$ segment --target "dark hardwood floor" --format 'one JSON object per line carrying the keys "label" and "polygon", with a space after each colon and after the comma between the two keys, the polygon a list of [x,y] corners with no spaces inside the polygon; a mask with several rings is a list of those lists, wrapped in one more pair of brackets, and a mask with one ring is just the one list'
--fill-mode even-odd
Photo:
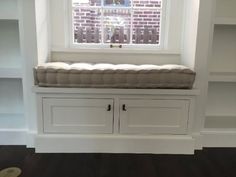
{"label": "dark hardwood floor", "polygon": [[201,151],[196,151],[195,155],[151,155],[123,154],[36,154],[33,149],[27,149],[23,146],[0,146],[0,170],[9,167],[18,167],[22,169],[22,173],[19,177],[236,177],[236,148],[228,149],[205,149]]}

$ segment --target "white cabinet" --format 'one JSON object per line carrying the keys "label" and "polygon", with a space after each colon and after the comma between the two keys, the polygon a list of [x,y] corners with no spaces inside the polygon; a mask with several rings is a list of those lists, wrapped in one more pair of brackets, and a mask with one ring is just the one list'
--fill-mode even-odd
{"label": "white cabinet", "polygon": [[53,98],[43,98],[43,112],[44,132],[47,133],[53,133],[51,132],[58,133],[112,133],[113,121],[113,99],[84,99],[80,98],[76,99],[65,98],[61,99]]}
{"label": "white cabinet", "polygon": [[[177,96],[168,95],[160,96],[149,91],[151,95],[135,94],[122,95],[122,92],[125,93],[126,89],[115,90],[114,94],[105,93],[106,89],[100,89],[102,93],[84,93],[72,94],[68,93],[60,94],[55,93],[53,94],[38,94],[38,118],[39,132],[43,134],[47,133],[62,134],[64,133],[69,134],[128,134],[144,135],[148,134],[152,135],[173,135],[171,134],[181,135],[188,134],[188,131],[193,118],[193,105],[194,101],[193,97],[185,95]],[[81,92],[89,92],[88,89],[77,89]],[[42,90],[50,90],[50,88],[42,88]],[[62,90],[69,91],[69,89],[57,89]],[[98,89],[91,89],[95,92]]]}
{"label": "white cabinet", "polygon": [[131,100],[123,99],[120,102],[120,133],[145,134],[185,134],[187,130],[189,104],[189,100],[157,100],[135,99]]}
{"label": "white cabinet", "polygon": [[[43,98],[42,102],[43,116],[43,133],[76,133],[89,134],[98,133],[102,134],[113,133],[113,121],[115,116],[118,117],[118,133],[125,134],[186,134],[188,125],[189,113],[189,100],[170,100],[158,99],[154,100],[150,99],[118,99],[115,104],[119,105],[119,110],[113,110],[114,104],[113,99],[78,98]],[[119,112],[116,116],[114,111]]]}
{"label": "white cabinet", "polygon": [[81,152],[112,153],[170,153],[193,154],[195,147],[195,140],[192,130],[192,126],[194,119],[194,109],[195,97],[199,94],[199,90],[151,89],[106,89],[84,88],[50,88],[34,87],[37,97],[38,124],[38,131],[35,139],[36,143],[35,147],[37,152]]}

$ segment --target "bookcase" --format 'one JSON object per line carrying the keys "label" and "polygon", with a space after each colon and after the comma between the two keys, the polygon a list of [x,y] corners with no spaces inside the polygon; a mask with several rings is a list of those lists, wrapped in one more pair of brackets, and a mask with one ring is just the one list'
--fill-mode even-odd
{"label": "bookcase", "polygon": [[26,128],[25,120],[24,115],[23,87],[22,80],[22,62],[20,40],[20,30],[19,25],[20,21],[19,14],[18,0],[1,0],[0,3],[0,130],[22,129]]}
{"label": "bookcase", "polygon": [[235,12],[236,4],[236,0],[215,0],[214,3],[215,7],[215,11],[213,19],[213,36],[211,53],[209,62],[208,93],[207,110],[206,112],[205,129],[209,130],[226,131],[236,131],[236,10]]}

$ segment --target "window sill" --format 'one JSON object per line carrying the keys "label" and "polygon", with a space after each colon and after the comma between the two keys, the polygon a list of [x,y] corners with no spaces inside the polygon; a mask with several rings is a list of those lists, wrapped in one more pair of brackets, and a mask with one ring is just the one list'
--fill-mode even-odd
{"label": "window sill", "polygon": [[180,51],[164,50],[145,49],[132,49],[128,48],[116,49],[118,48],[111,49],[91,48],[87,49],[83,48],[52,48],[52,52],[57,52],[74,53],[104,53],[111,54],[109,53],[121,54],[119,53],[126,54],[151,54],[156,55],[154,54],[167,55],[179,55],[181,54]]}

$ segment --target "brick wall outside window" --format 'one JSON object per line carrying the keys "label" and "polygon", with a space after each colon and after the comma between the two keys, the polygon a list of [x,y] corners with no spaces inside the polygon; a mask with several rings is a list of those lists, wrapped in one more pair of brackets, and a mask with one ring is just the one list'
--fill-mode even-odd
{"label": "brick wall outside window", "polygon": [[[105,0],[105,5],[102,11],[101,7],[101,1],[97,0],[82,0],[79,4],[77,0],[77,2],[72,5],[74,5],[73,16],[75,43],[101,43],[102,41],[105,43],[125,43],[129,44],[131,42],[134,44],[159,44],[159,40],[161,23],[161,10],[157,9],[161,7],[161,0],[133,0],[133,12],[128,8],[123,9],[118,7],[130,7],[131,3],[126,0]],[[117,7],[114,9],[106,9],[106,7]],[[96,8],[90,8],[92,7],[98,7]],[[131,16],[134,18],[131,20]],[[132,38],[132,41],[129,40]]]}

